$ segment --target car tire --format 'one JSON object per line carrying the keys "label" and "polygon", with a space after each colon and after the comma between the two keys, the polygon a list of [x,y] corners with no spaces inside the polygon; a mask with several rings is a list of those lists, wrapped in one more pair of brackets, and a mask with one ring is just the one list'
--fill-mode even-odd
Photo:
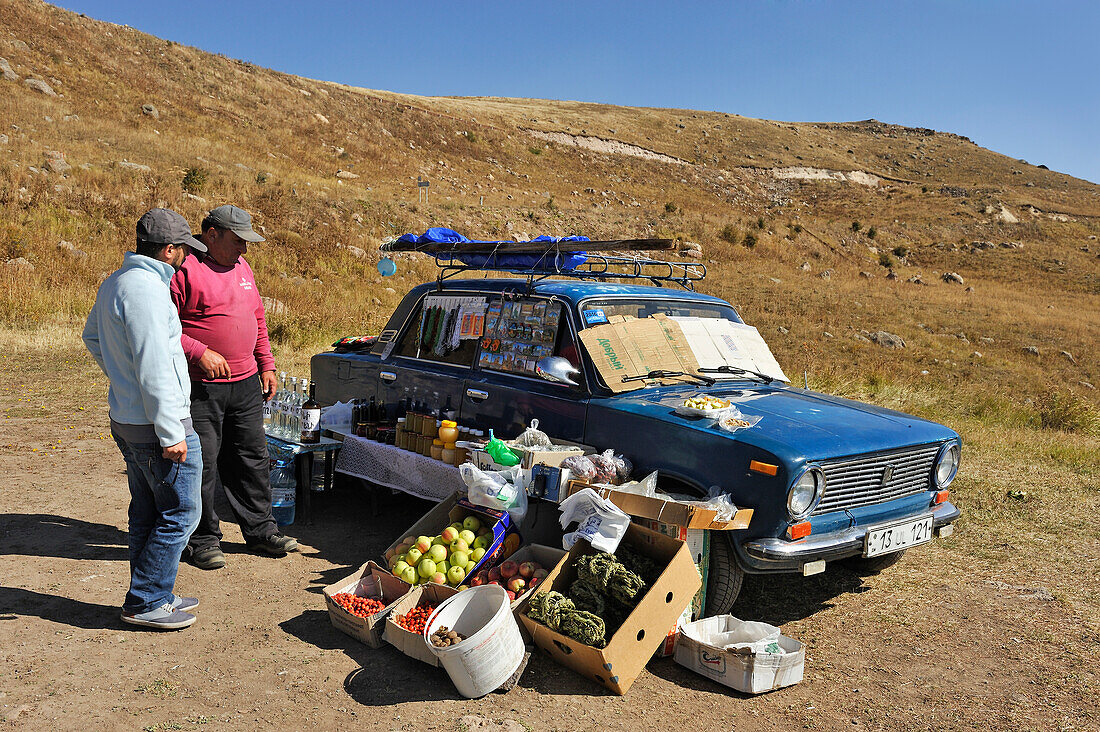
{"label": "car tire", "polygon": [[841,564],[861,576],[878,574],[878,573],[900,561],[906,550],[903,550],[880,556],[871,558],[853,557],[841,560]]}
{"label": "car tire", "polygon": [[703,615],[707,617],[729,613],[741,590],[744,574],[736,562],[730,540],[726,535],[731,532],[715,531],[711,533],[711,540],[707,590]]}

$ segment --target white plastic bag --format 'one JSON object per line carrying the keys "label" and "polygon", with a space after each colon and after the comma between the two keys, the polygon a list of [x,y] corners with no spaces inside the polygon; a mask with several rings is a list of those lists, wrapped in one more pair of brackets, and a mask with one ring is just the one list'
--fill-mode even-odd
{"label": "white plastic bag", "polygon": [[561,512],[560,523],[562,530],[575,521],[578,525],[577,530],[563,535],[563,548],[569,550],[578,539],[585,539],[597,550],[612,553],[616,550],[630,523],[630,517],[611,502],[601,497],[592,488],[585,488],[570,496],[558,505]]}
{"label": "white plastic bag", "polygon": [[507,510],[514,522],[518,523],[522,521],[528,509],[527,482],[525,471],[518,466],[513,466],[500,471],[482,471],[472,463],[468,462],[459,466],[460,475],[467,487],[470,501],[476,505],[497,510]]}
{"label": "white plastic bag", "polygon": [[546,434],[538,429],[539,419],[532,419],[528,428],[523,431],[512,443],[517,446],[531,448],[538,447],[542,448],[551,446],[552,442]]}
{"label": "white plastic bag", "polygon": [[320,424],[321,429],[327,429],[342,433],[350,432],[352,415],[352,404],[349,402],[337,402],[330,406],[322,408]]}

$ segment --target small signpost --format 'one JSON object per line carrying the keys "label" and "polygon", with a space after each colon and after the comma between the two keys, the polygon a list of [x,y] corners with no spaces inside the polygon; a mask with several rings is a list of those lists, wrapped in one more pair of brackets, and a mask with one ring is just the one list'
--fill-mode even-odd
{"label": "small signpost", "polygon": [[427,203],[428,199],[428,189],[430,185],[429,180],[423,180],[421,176],[417,176],[418,198],[418,202]]}

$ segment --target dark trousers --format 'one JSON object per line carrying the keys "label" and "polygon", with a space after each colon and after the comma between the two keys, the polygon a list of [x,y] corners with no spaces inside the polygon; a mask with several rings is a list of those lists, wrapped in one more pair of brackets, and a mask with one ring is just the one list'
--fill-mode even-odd
{"label": "dark trousers", "polygon": [[258,542],[278,531],[271,512],[271,490],[269,480],[269,461],[262,417],[263,392],[257,375],[236,382],[224,383],[192,382],[191,411],[194,429],[200,439],[203,459],[200,521],[189,541],[189,547],[194,551],[218,545],[222,537],[214,504],[216,486],[220,483],[224,488],[231,509],[248,544]]}

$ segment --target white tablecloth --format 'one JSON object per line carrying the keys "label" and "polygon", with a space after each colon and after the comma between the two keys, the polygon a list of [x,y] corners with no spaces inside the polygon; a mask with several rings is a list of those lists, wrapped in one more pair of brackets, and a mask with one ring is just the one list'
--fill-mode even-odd
{"label": "white tablecloth", "polygon": [[465,491],[465,486],[457,468],[425,456],[371,440],[350,435],[345,440],[334,469],[338,472],[353,476],[392,489],[437,502],[449,497],[456,491]]}

